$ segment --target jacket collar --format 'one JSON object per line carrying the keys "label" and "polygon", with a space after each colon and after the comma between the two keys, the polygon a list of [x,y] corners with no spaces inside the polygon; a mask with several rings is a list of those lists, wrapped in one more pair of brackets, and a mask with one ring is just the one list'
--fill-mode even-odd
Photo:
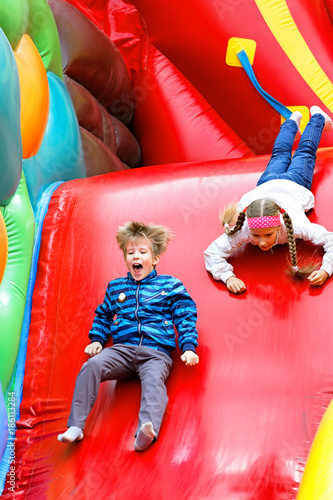
{"label": "jacket collar", "polygon": [[133,282],[138,284],[139,283],[144,283],[149,281],[155,277],[156,275],[157,277],[157,271],[154,269],[152,272],[143,279],[139,281],[136,281],[128,271],[127,275],[128,279]]}

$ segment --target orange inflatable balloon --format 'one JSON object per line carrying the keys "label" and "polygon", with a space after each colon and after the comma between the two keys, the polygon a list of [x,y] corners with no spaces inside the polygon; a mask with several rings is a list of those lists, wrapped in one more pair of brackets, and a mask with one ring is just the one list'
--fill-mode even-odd
{"label": "orange inflatable balloon", "polygon": [[14,53],[18,69],[20,83],[21,97],[21,128],[23,151],[23,158],[26,159],[35,155],[38,151],[43,139],[48,117],[49,107],[49,92],[46,71],[38,51],[31,38],[25,34],[22,38],[18,49]]}
{"label": "orange inflatable balloon", "polygon": [[0,214],[0,283],[1,283],[4,273],[7,261],[8,253],[8,239],[6,226],[1,211]]}

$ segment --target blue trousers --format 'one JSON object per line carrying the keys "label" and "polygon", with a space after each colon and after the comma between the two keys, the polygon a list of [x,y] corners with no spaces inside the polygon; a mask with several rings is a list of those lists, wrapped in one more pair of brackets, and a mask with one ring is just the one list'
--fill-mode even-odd
{"label": "blue trousers", "polygon": [[268,181],[278,179],[285,179],[290,180],[310,190],[311,188],[316,158],[316,154],[324,126],[325,122],[325,118],[320,114],[316,112],[310,119],[302,135],[297,149],[292,158],[292,148],[297,130],[297,125],[295,121],[290,119],[285,120],[281,127],[278,135],[275,141],[271,158],[264,172],[257,183],[258,186]]}

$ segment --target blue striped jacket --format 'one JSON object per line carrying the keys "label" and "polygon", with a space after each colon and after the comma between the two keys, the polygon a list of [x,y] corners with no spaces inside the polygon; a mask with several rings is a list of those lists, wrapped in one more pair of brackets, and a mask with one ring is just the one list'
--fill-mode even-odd
{"label": "blue striped jacket", "polygon": [[183,352],[187,350],[196,350],[198,336],[196,326],[197,315],[195,302],[191,298],[180,280],[168,275],[158,275],[155,269],[141,281],[136,281],[129,272],[126,277],[115,279],[108,284],[104,300],[96,309],[96,314],[89,336],[92,341],[99,341],[103,346],[111,335],[113,339],[113,345],[118,343],[147,346],[169,354],[176,346],[175,326],[178,332],[178,343]]}

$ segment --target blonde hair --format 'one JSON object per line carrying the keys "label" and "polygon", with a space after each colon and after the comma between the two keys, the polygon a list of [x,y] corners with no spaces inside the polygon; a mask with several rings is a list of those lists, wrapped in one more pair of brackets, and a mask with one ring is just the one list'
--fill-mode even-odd
{"label": "blonde hair", "polygon": [[165,252],[170,241],[173,239],[174,235],[169,228],[159,225],[155,225],[151,223],[147,224],[147,225],[141,222],[129,221],[124,224],[124,226],[119,226],[118,230],[116,234],[116,239],[119,247],[123,252],[124,256],[126,256],[126,246],[129,241],[135,241],[141,238],[144,238],[148,240],[150,244],[153,256],[154,257],[158,256]]}
{"label": "blonde hair", "polygon": [[286,211],[282,211],[281,207],[274,201],[268,198],[264,198],[253,201],[245,210],[239,212],[237,204],[231,204],[225,207],[220,214],[220,220],[221,226],[224,226],[227,235],[232,236],[242,229],[246,216],[249,217],[276,216],[282,214],[287,233],[290,259],[290,263],[287,269],[287,273],[293,276],[303,277],[311,273],[317,266],[317,264],[311,264],[301,268],[298,268],[296,241],[293,229],[292,221],[289,215]]}

